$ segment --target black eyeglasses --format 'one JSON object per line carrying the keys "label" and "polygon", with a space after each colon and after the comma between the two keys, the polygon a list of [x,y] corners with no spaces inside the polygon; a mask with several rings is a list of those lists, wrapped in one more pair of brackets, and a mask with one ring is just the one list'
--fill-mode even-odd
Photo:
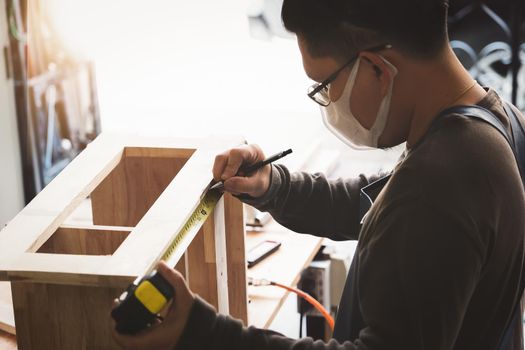
{"label": "black eyeglasses", "polygon": [[382,44],[384,45],[377,46],[364,50],[362,50],[357,53],[350,59],[321,83],[316,83],[309,87],[307,94],[311,99],[320,105],[325,107],[329,105],[331,102],[329,95],[329,85],[336,79],[340,72],[358,58],[360,52],[366,51],[373,52],[379,51],[385,49],[389,49],[393,47],[388,44]]}

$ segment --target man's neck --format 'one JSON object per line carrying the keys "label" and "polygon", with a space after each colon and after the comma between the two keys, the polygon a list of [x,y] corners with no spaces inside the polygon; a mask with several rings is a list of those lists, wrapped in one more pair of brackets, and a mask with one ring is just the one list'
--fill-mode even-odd
{"label": "man's neck", "polygon": [[422,65],[416,68],[414,74],[417,74],[422,86],[414,86],[413,95],[414,104],[412,110],[409,130],[407,138],[407,147],[409,148],[414,145],[423,137],[430,126],[434,118],[443,110],[456,105],[472,105],[478,103],[486,94],[485,90],[475,82],[469,74],[463,67],[451,49],[446,51],[440,59],[428,64]]}

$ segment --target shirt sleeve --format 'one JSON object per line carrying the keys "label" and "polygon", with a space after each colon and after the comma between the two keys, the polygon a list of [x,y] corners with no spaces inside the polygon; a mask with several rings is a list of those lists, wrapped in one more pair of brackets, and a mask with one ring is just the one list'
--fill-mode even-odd
{"label": "shirt sleeve", "polygon": [[259,210],[269,212],[275,220],[284,226],[296,232],[331,238],[335,240],[342,240],[357,239],[359,232],[359,197],[360,189],[384,175],[380,174],[368,177],[363,175],[353,179],[340,179],[330,180],[322,173],[311,174],[303,172],[290,173],[284,165],[272,165],[271,183],[267,192],[264,196],[255,199],[245,196],[238,197],[245,203],[253,206]]}
{"label": "shirt sleeve", "polygon": [[350,342],[340,344],[333,340],[328,343],[307,338],[296,340],[286,337],[278,333],[269,330],[265,330],[254,327],[243,327],[242,322],[223,315],[217,314],[214,308],[198,297],[193,306],[184,332],[175,350],[295,350],[352,350],[360,349]]}
{"label": "shirt sleeve", "polygon": [[387,350],[395,349],[416,350],[452,350],[461,327],[463,318],[481,272],[483,258],[482,249],[472,239],[472,232],[469,224],[418,201],[417,205],[407,205],[385,214],[388,218],[374,233],[365,248],[359,252],[357,287],[360,298],[360,307],[366,326],[359,334],[358,338],[342,343],[332,340],[328,342],[314,341],[309,338],[294,340],[273,332],[250,327],[246,328],[238,321],[222,315],[217,315],[215,310],[200,300],[195,303],[185,331],[177,350],[220,350],[224,349],[239,350]]}

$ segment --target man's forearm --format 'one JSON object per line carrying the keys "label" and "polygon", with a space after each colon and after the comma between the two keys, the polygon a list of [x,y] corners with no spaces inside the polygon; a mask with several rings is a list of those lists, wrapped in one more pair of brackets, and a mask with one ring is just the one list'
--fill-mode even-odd
{"label": "man's forearm", "polygon": [[262,197],[257,199],[241,198],[245,203],[253,206],[262,211],[267,211],[281,224],[297,232],[306,233],[338,240],[357,239],[359,228],[359,190],[380,176],[369,177],[362,175],[354,179],[346,180],[341,179],[329,180],[322,174],[310,174],[302,172],[290,173],[284,165],[273,165],[272,170],[271,183],[268,192]]}

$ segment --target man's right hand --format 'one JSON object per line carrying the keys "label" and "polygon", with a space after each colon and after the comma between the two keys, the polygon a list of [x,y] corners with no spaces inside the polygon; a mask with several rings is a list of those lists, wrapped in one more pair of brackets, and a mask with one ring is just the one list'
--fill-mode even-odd
{"label": "man's right hand", "polygon": [[245,145],[228,150],[216,156],[213,168],[213,176],[215,181],[224,181],[224,190],[236,195],[241,194],[247,194],[255,198],[263,196],[267,191],[270,185],[271,165],[267,165],[257,171],[245,176],[239,171],[241,168],[249,166],[257,162],[265,159],[265,155],[258,145]]}

